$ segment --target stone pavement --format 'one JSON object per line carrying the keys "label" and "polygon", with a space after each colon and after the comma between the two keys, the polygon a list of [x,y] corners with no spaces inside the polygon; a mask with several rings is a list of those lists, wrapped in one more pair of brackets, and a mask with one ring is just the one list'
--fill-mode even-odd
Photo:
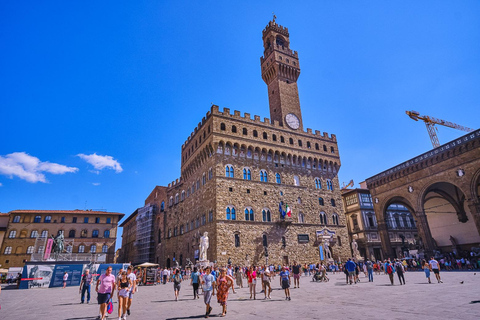
{"label": "stone pavement", "polygon": [[[428,284],[423,272],[409,272],[405,275],[407,284],[401,287],[396,279],[395,286],[391,286],[386,275],[374,276],[374,282],[370,283],[361,274],[361,283],[354,285],[346,285],[344,274],[329,274],[330,283],[312,283],[310,277],[302,276],[301,281],[301,288],[291,290],[292,301],[285,301],[283,292],[280,288],[278,275],[272,282],[272,300],[263,300],[263,294],[257,293],[257,301],[250,300],[248,288],[238,289],[236,294],[229,293],[228,312],[225,318],[232,319],[346,319],[351,318],[374,319],[463,319],[480,319],[480,273],[468,272],[445,272],[441,273],[444,284],[435,283]],[[77,287],[62,288],[18,290],[2,290],[0,297],[0,319],[17,320],[36,320],[51,319],[74,320],[94,320],[99,307],[95,304],[79,304],[80,298]],[[188,319],[203,318],[205,309],[202,295],[200,300],[193,300],[192,287],[184,282],[181,289],[179,302],[174,302],[173,284],[141,287],[134,300],[130,320],[141,319]],[[213,310],[210,318],[220,318],[221,308],[214,297],[212,301]],[[115,320],[117,304],[115,299],[115,312],[109,316],[109,320]],[[96,294],[91,298],[95,303]]]}

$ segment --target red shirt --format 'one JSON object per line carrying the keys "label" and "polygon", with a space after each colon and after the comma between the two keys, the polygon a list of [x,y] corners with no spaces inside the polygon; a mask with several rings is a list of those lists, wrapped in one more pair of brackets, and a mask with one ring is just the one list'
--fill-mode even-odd
{"label": "red shirt", "polygon": [[247,274],[248,278],[248,283],[252,283],[252,280],[255,279],[256,279],[256,271],[250,272],[250,270]]}

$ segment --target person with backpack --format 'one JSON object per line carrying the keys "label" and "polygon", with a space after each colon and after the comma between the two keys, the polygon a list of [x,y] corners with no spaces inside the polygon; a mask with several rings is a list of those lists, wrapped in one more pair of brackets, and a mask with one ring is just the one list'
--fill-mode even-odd
{"label": "person with backpack", "polygon": [[394,277],[395,269],[393,263],[389,261],[386,261],[388,262],[384,265],[386,266],[385,269],[387,274],[388,274],[391,284],[392,285],[394,285]]}
{"label": "person with backpack", "polygon": [[200,280],[200,274],[197,269],[197,267],[194,267],[193,273],[191,275],[191,284],[193,287],[193,291],[194,299],[198,299],[199,297],[198,291]]}
{"label": "person with backpack", "polygon": [[405,280],[404,276],[405,270],[403,265],[401,261],[397,259],[396,263],[395,264],[395,269],[397,273],[398,278],[401,285],[402,285],[402,279],[403,281],[403,285],[405,285]]}
{"label": "person with backpack", "polygon": [[173,280],[175,297],[175,301],[178,301],[178,295],[181,288],[182,277],[179,270],[177,268],[172,278]]}

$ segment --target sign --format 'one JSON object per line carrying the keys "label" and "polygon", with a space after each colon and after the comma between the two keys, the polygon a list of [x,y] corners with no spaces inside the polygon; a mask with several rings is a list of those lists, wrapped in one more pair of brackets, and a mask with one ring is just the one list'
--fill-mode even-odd
{"label": "sign", "polygon": [[297,237],[299,243],[308,243],[309,241],[309,235],[307,234],[298,234]]}
{"label": "sign", "polygon": [[50,237],[47,241],[46,247],[44,255],[44,260],[48,260],[50,257],[51,252],[53,245],[53,241],[55,241],[51,238]]}
{"label": "sign", "polygon": [[53,274],[49,287],[59,287],[63,286],[63,277],[66,271],[68,275],[68,278],[66,282],[68,286],[78,286],[80,283],[83,269],[83,265],[56,265]]}
{"label": "sign", "polygon": [[319,245],[319,250],[320,260],[323,261],[324,259],[324,253],[323,246],[321,245]]}

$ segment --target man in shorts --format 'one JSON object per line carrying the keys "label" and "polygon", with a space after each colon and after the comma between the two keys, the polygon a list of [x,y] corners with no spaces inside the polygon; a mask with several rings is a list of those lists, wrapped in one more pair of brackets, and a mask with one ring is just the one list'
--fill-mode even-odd
{"label": "man in shorts", "polygon": [[203,277],[202,280],[202,284],[204,295],[204,302],[206,306],[206,311],[205,318],[208,318],[212,310],[212,308],[210,305],[212,296],[216,295],[215,294],[215,287],[216,283],[214,278],[211,273],[211,267],[207,267],[206,269],[206,273]]}
{"label": "man in shorts", "polygon": [[290,275],[289,271],[287,271],[285,267],[282,267],[280,274],[279,273],[280,279],[280,284],[281,286],[285,291],[286,300],[291,300],[289,288],[290,286]]}
{"label": "man in shorts", "polygon": [[133,272],[133,266],[130,265],[127,269],[127,279],[131,280],[132,282],[132,288],[129,293],[129,295],[127,299],[127,315],[130,315],[131,313],[130,309],[131,307],[133,296],[133,295],[136,291],[137,287],[136,276]]}
{"label": "man in shorts", "polygon": [[301,265],[300,265],[296,263],[298,262],[294,261],[292,269],[294,280],[294,288],[299,288],[299,283],[300,275]]}
{"label": "man in shorts", "polygon": [[350,286],[353,282],[354,277],[355,279],[356,269],[357,267],[355,262],[353,261],[349,258],[345,265],[346,270],[348,273],[348,275]]}
{"label": "man in shorts", "polygon": [[270,295],[272,291],[270,281],[271,283],[271,275],[269,270],[267,268],[262,274],[262,281],[264,289],[265,299],[271,299]]}
{"label": "man in shorts", "polygon": [[437,260],[434,259],[434,257],[431,257],[431,260],[429,261],[429,265],[432,271],[433,271],[438,282],[439,283],[443,283],[443,281],[442,281],[439,273],[440,269],[440,266]]}
{"label": "man in shorts", "polygon": [[97,281],[96,287],[96,291],[98,295],[97,299],[100,306],[100,313],[97,319],[104,320],[106,319],[106,315],[107,307],[109,301],[113,295],[115,290],[115,277],[112,273],[112,268],[110,265],[106,270],[105,274],[102,274]]}

